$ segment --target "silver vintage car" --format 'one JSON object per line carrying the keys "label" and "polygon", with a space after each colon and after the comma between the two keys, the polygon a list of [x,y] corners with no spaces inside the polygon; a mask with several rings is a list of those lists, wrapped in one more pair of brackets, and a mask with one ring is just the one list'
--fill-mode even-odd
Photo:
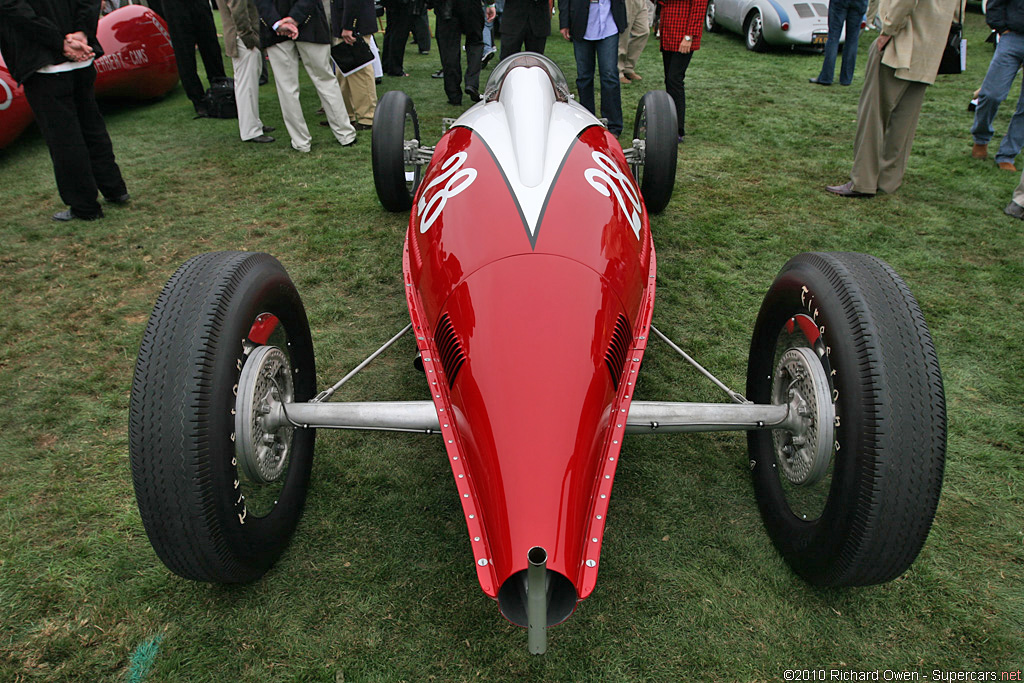
{"label": "silver vintage car", "polygon": [[[744,36],[746,46],[750,51],[765,52],[769,46],[803,46],[822,49],[826,41],[828,32],[828,2],[803,0],[708,0],[705,27],[709,32],[723,28]],[[845,39],[845,31],[840,41]]]}

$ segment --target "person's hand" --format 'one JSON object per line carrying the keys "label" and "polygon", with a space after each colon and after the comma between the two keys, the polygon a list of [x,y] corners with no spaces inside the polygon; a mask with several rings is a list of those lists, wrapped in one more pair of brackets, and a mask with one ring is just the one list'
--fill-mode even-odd
{"label": "person's hand", "polygon": [[678,48],[678,52],[685,54],[692,52],[693,38],[688,36],[681,40]]}
{"label": "person's hand", "polygon": [[343,41],[347,44],[352,45],[357,41],[352,31],[348,29],[342,31],[341,37]]}
{"label": "person's hand", "polygon": [[569,40],[571,40],[570,35],[569,29],[567,28],[562,28],[561,27],[560,32],[564,39]]}
{"label": "person's hand", "polygon": [[492,22],[495,18],[497,13],[494,4],[489,6],[485,7],[485,22]]}
{"label": "person's hand", "polygon": [[292,40],[296,40],[298,37],[298,30],[297,25],[294,19],[289,16],[281,19],[276,30],[276,34],[284,36]]}
{"label": "person's hand", "polygon": [[885,47],[891,39],[891,36],[883,34],[880,34],[876,41],[877,46],[880,53]]}
{"label": "person's hand", "polygon": [[63,55],[70,60],[78,62],[85,61],[94,57],[94,51],[88,44],[87,40],[83,32],[75,32],[66,35],[63,45]]}

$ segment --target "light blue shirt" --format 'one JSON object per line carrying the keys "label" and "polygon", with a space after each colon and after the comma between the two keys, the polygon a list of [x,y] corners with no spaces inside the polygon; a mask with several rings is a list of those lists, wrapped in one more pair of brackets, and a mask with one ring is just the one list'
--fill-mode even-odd
{"label": "light blue shirt", "polygon": [[584,39],[593,41],[600,40],[618,34],[618,29],[611,12],[611,0],[600,0],[597,2],[591,2],[589,6],[589,13],[586,31],[585,30]]}

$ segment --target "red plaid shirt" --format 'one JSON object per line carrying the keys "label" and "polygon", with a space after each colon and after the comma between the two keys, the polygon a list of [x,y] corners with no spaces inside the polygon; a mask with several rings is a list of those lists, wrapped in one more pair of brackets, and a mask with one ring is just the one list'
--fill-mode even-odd
{"label": "red plaid shirt", "polygon": [[707,0],[658,0],[661,9],[660,14],[660,30],[661,50],[669,52],[676,52],[682,40],[689,35],[692,39],[691,52],[699,49],[706,11]]}

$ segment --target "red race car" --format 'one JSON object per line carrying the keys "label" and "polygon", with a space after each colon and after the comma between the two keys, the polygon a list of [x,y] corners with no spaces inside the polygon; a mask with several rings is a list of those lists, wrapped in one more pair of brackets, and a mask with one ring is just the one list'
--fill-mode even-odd
{"label": "red race car", "polygon": [[[381,97],[373,128],[372,155],[377,192],[385,208],[411,211],[402,264],[411,324],[335,385],[318,392],[310,330],[298,293],[280,263],[264,253],[211,253],[192,258],[173,275],[157,301],[140,349],[132,388],[130,430],[131,463],[137,499],[152,546],[172,572],[198,581],[243,582],[258,579],[283,552],[300,516],[309,479],[316,428],[414,431],[441,437],[461,503],[479,583],[508,620],[528,628],[531,652],[544,652],[547,627],[564,621],[595,588],[615,472],[626,433],[746,430],[757,499],[769,534],[788,563],[805,579],[819,585],[871,584],[896,578],[913,562],[928,534],[940,492],[945,450],[945,406],[936,354],[918,305],[903,281],[883,261],[861,254],[801,254],[786,264],[769,290],[755,324],[745,395],[726,387],[652,326],[657,264],[647,212],[663,210],[675,186],[676,128],[674,105],[665,92],[648,92],[639,103],[632,147],[624,150],[599,121],[573,100],[559,68],[538,54],[513,55],[493,71],[482,101],[463,113],[433,148],[421,147],[414,104],[398,90]],[[429,401],[353,403],[329,401],[346,381],[408,330],[414,335]],[[652,334],[662,339],[726,392],[728,403],[638,402],[633,390]]]}
{"label": "red race car", "polygon": [[[97,29],[97,38],[106,53],[94,62],[97,73],[95,88],[96,97],[109,97],[139,99],[153,99],[165,95],[179,81],[174,53],[164,21],[150,9],[139,5],[128,5],[100,18]],[[30,125],[34,118],[22,88],[14,81],[0,55],[0,148],[6,148]]]}

